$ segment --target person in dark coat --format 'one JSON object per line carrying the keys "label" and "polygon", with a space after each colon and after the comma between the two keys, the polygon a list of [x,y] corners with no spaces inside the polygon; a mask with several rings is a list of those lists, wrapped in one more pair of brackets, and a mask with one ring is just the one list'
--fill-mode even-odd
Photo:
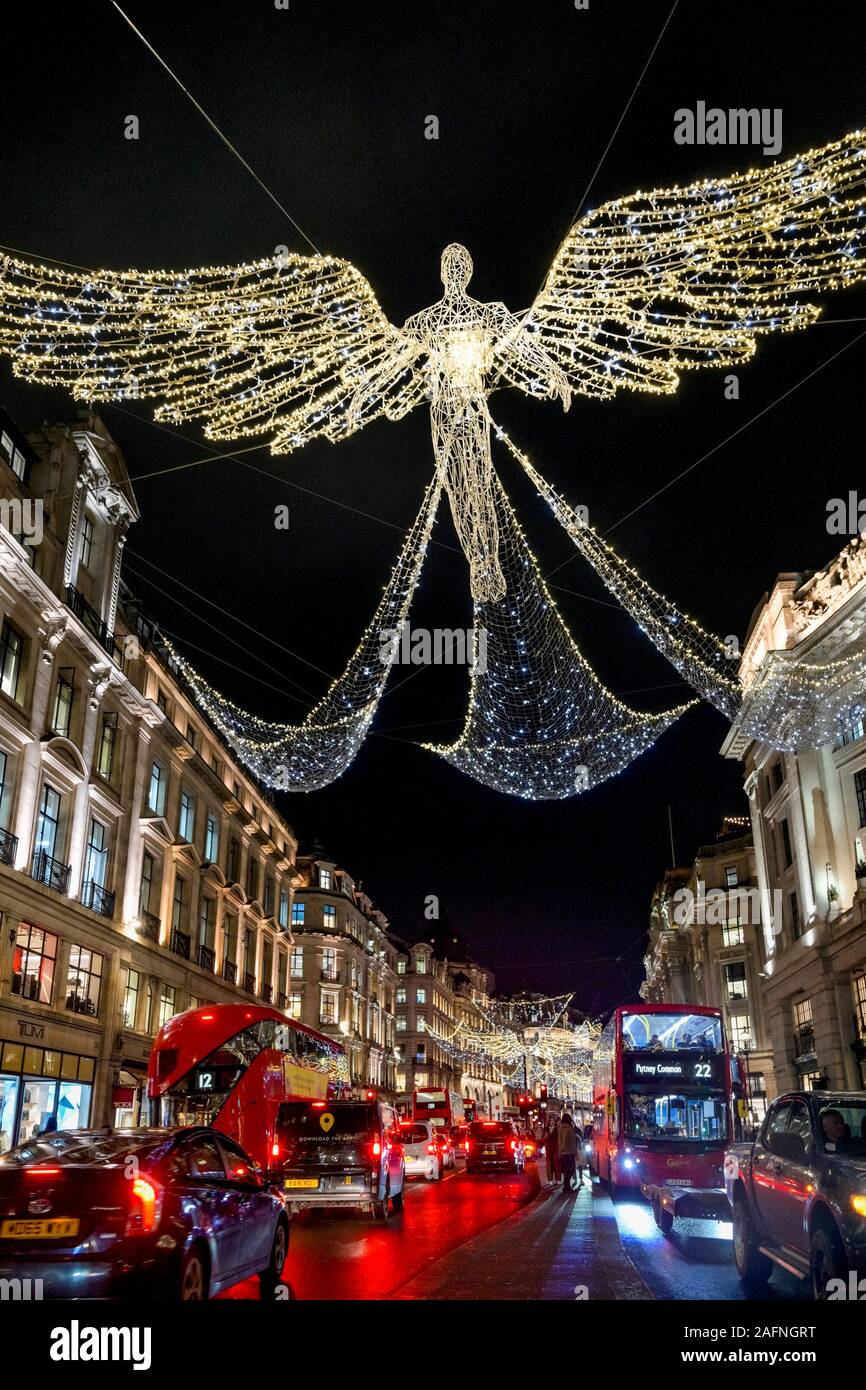
{"label": "person in dark coat", "polygon": [[559,1159],[558,1136],[556,1121],[551,1121],[545,1140],[544,1147],[548,1182],[554,1184],[558,1182],[561,1174]]}
{"label": "person in dark coat", "polygon": [[578,1152],[578,1144],[571,1115],[566,1111],[562,1116],[558,1131],[558,1145],[559,1159],[562,1175],[562,1183],[563,1193],[571,1191],[575,1186],[576,1163]]}

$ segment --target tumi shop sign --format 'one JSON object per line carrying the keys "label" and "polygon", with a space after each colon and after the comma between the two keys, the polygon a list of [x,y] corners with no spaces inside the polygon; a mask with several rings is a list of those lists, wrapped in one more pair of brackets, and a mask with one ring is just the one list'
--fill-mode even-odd
{"label": "tumi shop sign", "polygon": [[44,1040],[45,1029],[45,1025],[28,1019],[18,1019],[17,1022],[19,1037],[29,1040],[34,1040],[39,1041]]}

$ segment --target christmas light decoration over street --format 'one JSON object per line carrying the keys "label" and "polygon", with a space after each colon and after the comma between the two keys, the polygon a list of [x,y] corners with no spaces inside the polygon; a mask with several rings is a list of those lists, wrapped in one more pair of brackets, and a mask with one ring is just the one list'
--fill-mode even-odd
{"label": "christmas light decoration over street", "polygon": [[[796,158],[722,179],[616,199],[573,223],[532,306],[522,315],[468,296],[473,261],[463,246],[448,246],[442,256],[443,297],[396,329],[385,317],[367,280],[348,262],[327,256],[286,253],[252,264],[177,272],[81,271],[0,254],[0,346],[23,378],[65,387],[84,401],[155,397],[163,421],[200,420],[209,439],[267,438],[274,453],[288,453],[319,436],[338,442],[381,415],[395,422],[426,401],[430,410],[436,472],[372,621],[344,672],[300,726],[264,722],[231,704],[175,653],[199,700],[249,765],[271,785],[301,791],[328,784],[349,765],[372,721],[389,669],[375,652],[381,628],[403,622],[418,578],[443,489],[469,569],[476,623],[487,631],[487,668],[471,672],[469,710],[457,742],[434,750],[491,787],[532,798],[572,796],[625,768],[681,711],[649,716],[628,708],[603,688],[574,644],[544,584],[492,462],[489,395],[506,385],[569,407],[576,396],[612,398],[621,390],[673,393],[683,369],[740,366],[754,354],[759,335],[808,327],[819,315],[816,296],[861,281],[866,273],[866,138],[858,133]],[[794,665],[771,653],[745,690],[725,646],[648,585],[549,487],[521,450],[505,441],[588,562],[686,681],[730,718],[747,710],[755,737],[791,749],[826,741],[841,711],[866,696],[866,662],[852,647],[827,666]]]}

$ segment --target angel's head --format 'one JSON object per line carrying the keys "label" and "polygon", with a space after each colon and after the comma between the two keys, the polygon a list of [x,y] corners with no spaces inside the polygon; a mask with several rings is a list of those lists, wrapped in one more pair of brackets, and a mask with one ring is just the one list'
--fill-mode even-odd
{"label": "angel's head", "polygon": [[465,290],[471,278],[473,271],[473,264],[472,259],[467,249],[459,243],[452,243],[443,250],[441,261],[441,277],[446,290],[452,292]]}

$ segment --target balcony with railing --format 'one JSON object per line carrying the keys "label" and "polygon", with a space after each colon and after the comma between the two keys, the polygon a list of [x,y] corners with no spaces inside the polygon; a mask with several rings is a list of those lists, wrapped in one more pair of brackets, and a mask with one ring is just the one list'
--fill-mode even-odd
{"label": "balcony with railing", "polygon": [[340,982],[340,971],[336,968],[329,968],[325,967],[320,970],[320,981],[335,984]]}
{"label": "balcony with railing", "polygon": [[199,944],[197,951],[197,963],[201,968],[210,973],[213,973],[215,968],[215,953],[214,949],[203,944]]}
{"label": "balcony with railing", "polygon": [[172,930],[170,940],[170,949],[172,953],[183,959],[190,960],[190,952],[191,940],[189,935],[176,928]]}
{"label": "balcony with railing", "polygon": [[82,592],[70,584],[66,591],[66,603],[73,613],[118,665],[122,663],[122,651],[96,609],[91,605]]}
{"label": "balcony with railing", "polygon": [[224,959],[222,967],[222,976],[225,981],[231,984],[235,984],[237,979],[237,966],[235,962],[228,959]]}
{"label": "balcony with railing", "polygon": [[18,845],[18,837],[6,830],[0,830],[0,862],[13,867],[15,859]]}
{"label": "balcony with railing", "polygon": [[289,1004],[289,998],[287,994],[281,992],[278,996],[277,1003],[278,1008],[283,1011],[287,1011]]}
{"label": "balcony with railing", "polygon": [[248,993],[254,996],[256,992],[255,979],[255,974],[251,972],[244,972],[243,979],[243,989]]}
{"label": "balcony with railing", "polygon": [[136,930],[139,935],[152,942],[158,943],[161,935],[161,920],[159,916],[141,908],[139,912]]}
{"label": "balcony with railing", "polygon": [[43,849],[39,849],[35,853],[32,866],[31,875],[34,880],[59,892],[64,894],[68,891],[70,875],[70,866],[59,861],[51,856]]}
{"label": "balcony with railing", "polygon": [[269,1005],[272,1001],[273,990],[271,984],[263,984],[261,990],[261,997],[263,1002]]}
{"label": "balcony with railing", "polygon": [[812,1025],[805,1025],[796,1029],[794,1035],[794,1055],[795,1061],[805,1058],[815,1057],[815,1037]]}
{"label": "balcony with railing", "polygon": [[115,900],[115,894],[107,890],[100,884],[93,880],[88,880],[84,886],[81,900],[83,905],[98,914],[110,919],[114,916]]}

